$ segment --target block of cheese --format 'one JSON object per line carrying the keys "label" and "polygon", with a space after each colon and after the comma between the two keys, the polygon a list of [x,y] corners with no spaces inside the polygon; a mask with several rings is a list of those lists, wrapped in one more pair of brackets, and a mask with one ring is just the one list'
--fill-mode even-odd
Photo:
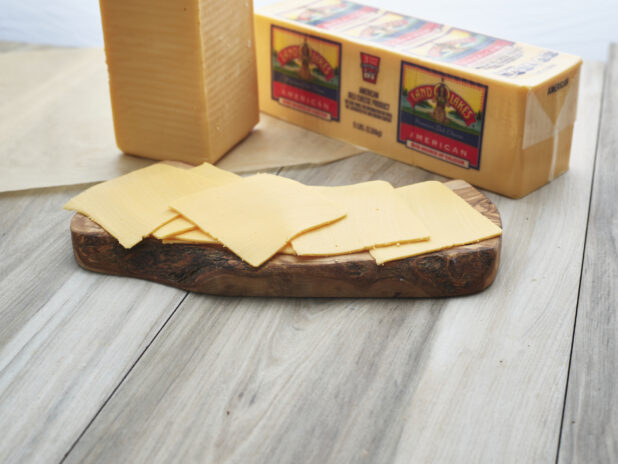
{"label": "block of cheese", "polygon": [[259,266],[285,246],[291,239],[304,232],[338,220],[345,216],[346,212],[311,189],[293,180],[269,174],[259,174],[219,187],[207,189],[171,202],[170,206],[205,232],[219,241],[251,266]]}
{"label": "block of cheese", "polygon": [[113,236],[126,248],[132,247],[159,227],[175,218],[178,214],[169,208],[169,202],[210,187],[210,179],[190,171],[161,163],[159,163],[93,186],[70,200],[63,208],[77,211],[93,220]]}
{"label": "block of cheese", "polygon": [[461,178],[475,185],[513,197],[520,197],[541,186],[567,170],[578,94],[580,58],[570,55],[484,35],[344,0],[295,0],[267,6],[255,12],[255,25],[260,109],[265,112],[306,128],[364,147],[376,152],[452,178]]}
{"label": "block of cheese", "polygon": [[370,252],[378,264],[466,244],[473,243],[501,235],[501,229],[442,183],[435,181],[428,181],[396,189],[397,194],[404,200],[412,211],[416,214],[429,230],[430,239],[426,241],[371,249]]}
{"label": "block of cheese", "polygon": [[252,0],[228,0],[224,2],[210,2],[203,0],[100,0],[102,21],[110,83],[111,99],[117,145],[123,152],[156,159],[179,160],[195,164],[205,161],[214,162],[249,133],[258,120],[258,108],[253,33]]}
{"label": "block of cheese", "polygon": [[388,183],[383,181],[372,181],[352,185],[333,187],[311,187],[347,211],[346,217],[332,224],[305,233],[292,240],[292,247],[298,255],[327,256],[363,251],[378,246],[419,241],[429,239],[429,232],[419,218],[409,209],[404,200],[397,195],[394,188]]}
{"label": "block of cheese", "polygon": [[[191,172],[201,176],[208,180],[209,187],[214,187],[223,185],[240,180],[241,177],[233,173],[216,167],[209,163],[204,163],[191,169]],[[175,215],[177,216],[153,232],[153,237],[160,239],[164,239],[193,230],[197,226],[179,215]]]}

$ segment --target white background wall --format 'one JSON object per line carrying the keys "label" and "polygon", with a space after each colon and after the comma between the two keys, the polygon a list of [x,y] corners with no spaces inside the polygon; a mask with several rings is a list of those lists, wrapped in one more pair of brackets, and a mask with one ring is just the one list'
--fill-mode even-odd
{"label": "white background wall", "polygon": [[[422,18],[448,24],[502,38],[530,43],[552,49],[573,53],[588,59],[605,60],[609,42],[618,42],[618,0],[422,0],[381,0],[361,0],[361,2]],[[98,5],[98,0],[0,0],[0,40],[9,40],[75,46],[102,46],[102,37]],[[256,8],[275,2],[271,0],[253,0]]]}

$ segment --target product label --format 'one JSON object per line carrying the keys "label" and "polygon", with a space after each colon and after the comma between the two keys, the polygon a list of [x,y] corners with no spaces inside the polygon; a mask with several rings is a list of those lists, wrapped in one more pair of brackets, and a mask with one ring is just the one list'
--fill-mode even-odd
{"label": "product label", "polygon": [[336,42],[280,27],[272,25],[271,30],[272,91],[272,98],[284,106],[313,115],[322,119],[339,121],[340,112],[340,82],[341,44]]}
{"label": "product label", "polygon": [[287,19],[312,26],[335,31],[343,31],[360,23],[368,22],[376,13],[381,11],[376,8],[367,6],[344,0],[316,0],[311,1],[304,5],[282,12],[281,15]]}
{"label": "product label", "polygon": [[465,168],[479,169],[487,92],[487,86],[407,62],[402,62],[401,70],[399,112],[398,123],[398,141],[411,149]]}
{"label": "product label", "polygon": [[466,68],[479,70],[506,78],[520,80],[522,76],[536,75],[551,71],[552,66],[559,60],[559,54],[547,50],[468,31],[462,29],[391,12],[380,8],[370,7],[347,0],[310,0],[304,4],[282,9],[277,16],[305,25],[329,31],[351,39],[370,42],[410,56],[421,57],[437,62],[453,63]]}

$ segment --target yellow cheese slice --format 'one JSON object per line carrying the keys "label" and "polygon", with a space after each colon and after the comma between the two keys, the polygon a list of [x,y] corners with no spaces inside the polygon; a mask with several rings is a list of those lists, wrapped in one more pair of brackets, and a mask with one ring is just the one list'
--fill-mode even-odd
{"label": "yellow cheese slice", "polygon": [[220,242],[215,239],[210,235],[196,228],[195,229],[176,235],[169,239],[179,242],[186,242],[198,244],[220,244]]}
{"label": "yellow cheese slice", "polygon": [[345,211],[336,206],[308,187],[290,179],[268,174],[258,174],[224,186],[208,189],[171,202],[170,206],[199,227],[203,231],[213,236],[246,262],[255,267],[259,266],[275,254],[296,236],[306,231],[335,221],[345,216]]}
{"label": "yellow cheese slice", "polygon": [[291,245],[291,244],[287,243],[282,249],[280,249],[278,253],[282,254],[291,255],[297,255],[297,254]]}
{"label": "yellow cheese slice", "polygon": [[189,170],[194,173],[207,178],[211,180],[213,186],[224,185],[231,182],[241,179],[241,177],[233,173],[217,167],[209,163],[201,163],[203,164],[194,167]]}
{"label": "yellow cheese slice", "polygon": [[412,243],[373,249],[369,251],[379,265],[386,262],[476,242],[501,235],[501,229],[471,206],[464,200],[440,182],[430,181],[399,188],[395,190],[404,200],[415,214],[423,221],[430,233],[430,240],[424,242]]}
{"label": "yellow cheese slice", "polygon": [[347,216],[341,220],[327,226],[308,232],[297,237],[292,242],[292,246],[298,255],[311,255],[316,256],[344,254],[366,250],[378,246],[419,241],[429,239],[429,231],[410,209],[389,183],[382,181],[372,181],[358,184],[338,187],[311,187],[347,211]]}
{"label": "yellow cheese slice", "polygon": [[163,225],[153,232],[152,234],[155,238],[162,239],[170,238],[189,231],[195,230],[196,228],[195,224],[183,218],[179,215],[178,215],[169,222]]}
{"label": "yellow cheese slice", "polygon": [[186,170],[160,163],[138,170],[112,180],[98,184],[81,193],[69,201],[63,208],[82,213],[97,223],[118,240],[123,247],[130,248],[150,234],[157,228],[176,217],[177,213],[169,209],[169,203],[173,200],[204,189],[210,185],[210,181],[206,178]]}
{"label": "yellow cheese slice", "polygon": [[[235,174],[216,167],[209,163],[204,163],[191,169],[190,171],[203,177],[209,181],[209,187],[214,187],[226,184],[240,180],[242,178]],[[166,239],[191,230],[196,228],[196,225],[178,215],[176,217],[153,232],[153,237],[160,239]]]}
{"label": "yellow cheese slice", "polygon": [[[198,229],[195,229],[163,240],[163,243],[176,243],[207,244],[221,244],[211,236]],[[288,242],[278,253],[292,255],[296,255],[296,253]]]}

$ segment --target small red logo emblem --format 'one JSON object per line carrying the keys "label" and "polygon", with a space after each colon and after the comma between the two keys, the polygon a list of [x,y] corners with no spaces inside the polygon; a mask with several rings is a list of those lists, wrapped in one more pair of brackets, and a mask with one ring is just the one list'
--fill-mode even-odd
{"label": "small red logo emblem", "polygon": [[364,81],[376,84],[378,75],[380,61],[379,57],[371,55],[361,52],[361,61],[362,77]]}

